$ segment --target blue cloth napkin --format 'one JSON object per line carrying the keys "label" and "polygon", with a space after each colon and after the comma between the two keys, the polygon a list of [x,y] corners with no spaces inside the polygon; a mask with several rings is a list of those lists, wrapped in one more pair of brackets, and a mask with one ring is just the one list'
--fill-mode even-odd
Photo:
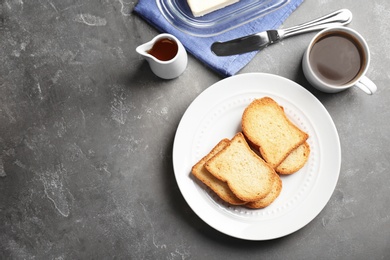
{"label": "blue cloth napkin", "polygon": [[216,41],[224,41],[251,34],[271,29],[277,29],[285,20],[304,0],[291,0],[288,4],[273,12],[234,29],[218,35],[210,37],[198,37],[187,34],[177,29],[166,20],[158,8],[155,0],[139,0],[138,4],[135,6],[134,11],[136,13],[154,27],[161,32],[169,33],[177,37],[182,43],[188,52],[212,69],[225,77],[234,75],[250,62],[257,53],[257,51],[233,56],[220,57],[213,54],[210,49],[211,44]]}

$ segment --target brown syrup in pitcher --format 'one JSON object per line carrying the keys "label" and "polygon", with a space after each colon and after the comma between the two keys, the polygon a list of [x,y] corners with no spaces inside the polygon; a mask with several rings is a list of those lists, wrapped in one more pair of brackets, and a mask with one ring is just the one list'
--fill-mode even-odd
{"label": "brown syrup in pitcher", "polygon": [[176,42],[172,40],[167,38],[163,38],[155,42],[155,43],[152,48],[148,51],[148,53],[156,58],[161,61],[168,61],[174,58],[176,55],[178,51],[178,46]]}
{"label": "brown syrup in pitcher", "polygon": [[341,86],[352,81],[360,75],[364,69],[365,59],[363,49],[359,42],[351,36],[349,35],[338,32],[339,33],[328,34],[321,38],[314,44],[310,53],[310,62],[315,74],[323,81],[329,84]]}

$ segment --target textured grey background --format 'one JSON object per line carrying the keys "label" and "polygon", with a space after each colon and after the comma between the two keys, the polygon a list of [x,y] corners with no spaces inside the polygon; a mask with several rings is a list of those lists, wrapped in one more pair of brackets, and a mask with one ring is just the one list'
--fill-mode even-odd
{"label": "textured grey background", "polygon": [[184,201],[174,178],[172,163],[172,147],[175,130],[184,111],[197,95],[221,78],[190,55],[187,69],[181,77],[168,81],[158,79],[151,72],[147,64],[135,51],[135,47],[151,39],[158,32],[131,12],[138,1],[112,0],[36,0],[1,0],[0,63],[0,259],[235,259],[242,257],[251,259],[390,259],[390,166],[389,60],[390,1],[385,0],[369,1],[337,0],[305,1],[288,19],[282,27],[292,26],[341,8],[349,8],[355,16],[350,26],[364,35],[371,49],[372,60],[368,75],[378,84],[378,92],[370,97],[356,88],[334,95],[318,93],[303,78],[300,63],[302,54],[313,33],[291,38],[265,50],[239,73],[262,72],[276,74],[294,80],[312,92],[328,109],[339,132],[342,151],[342,163],[339,181],[331,199],[322,212],[304,228],[286,237],[272,241],[252,242],[238,240],[219,233],[200,220]]}

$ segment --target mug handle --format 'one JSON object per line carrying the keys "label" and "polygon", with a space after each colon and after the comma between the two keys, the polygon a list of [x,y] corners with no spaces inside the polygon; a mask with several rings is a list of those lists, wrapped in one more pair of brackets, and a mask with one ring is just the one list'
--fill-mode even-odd
{"label": "mug handle", "polygon": [[364,76],[354,85],[356,86],[362,90],[366,93],[370,95],[371,95],[376,92],[377,88],[376,84],[367,77],[365,76]]}

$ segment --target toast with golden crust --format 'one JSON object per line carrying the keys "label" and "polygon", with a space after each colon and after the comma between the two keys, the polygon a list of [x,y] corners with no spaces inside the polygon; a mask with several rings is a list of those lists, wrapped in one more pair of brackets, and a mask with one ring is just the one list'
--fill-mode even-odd
{"label": "toast with golden crust", "polygon": [[301,169],[305,164],[307,161],[309,157],[310,152],[310,148],[309,143],[305,142],[299,146],[288,155],[276,168],[276,172],[282,175],[289,175],[294,173]]}
{"label": "toast with golden crust", "polygon": [[271,190],[265,197],[257,201],[247,203],[247,204],[244,205],[249,208],[256,209],[264,208],[268,206],[273,203],[280,194],[282,189],[282,181],[278,174],[275,173],[274,180]]}
{"label": "toast with golden crust", "polygon": [[260,148],[258,149],[263,159],[275,169],[289,154],[308,139],[308,134],[304,132],[292,123],[285,114],[283,108],[280,107],[279,104],[269,97],[263,97],[263,98],[252,101],[246,108],[243,113],[241,122],[242,130],[249,142]]}
{"label": "toast with golden crust", "polygon": [[220,180],[210,173],[205,167],[205,163],[224,148],[230,143],[229,139],[225,138],[220,141],[210,152],[194,165],[191,172],[194,176],[207,186],[219,196],[224,201],[233,205],[242,205],[246,203],[246,202],[239,199],[234,195],[228,186],[227,183]]}
{"label": "toast with golden crust", "polygon": [[240,132],[235,135],[227,146],[206,162],[205,166],[208,171],[218,179],[224,182],[226,182],[231,191],[241,200],[249,202],[258,200],[266,197],[271,190],[274,180],[275,170],[271,167],[253,151],[252,151],[241,132]]}

